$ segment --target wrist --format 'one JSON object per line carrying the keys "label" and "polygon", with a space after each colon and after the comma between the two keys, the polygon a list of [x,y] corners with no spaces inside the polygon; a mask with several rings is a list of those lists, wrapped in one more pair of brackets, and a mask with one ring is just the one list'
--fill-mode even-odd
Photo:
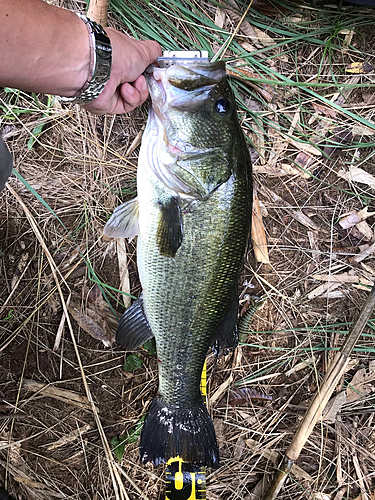
{"label": "wrist", "polygon": [[86,104],[97,98],[103,90],[105,85],[109,79],[111,74],[112,58],[112,53],[111,42],[106,32],[101,25],[91,20],[80,13],[75,13],[86,27],[90,50],[88,76],[84,83],[73,96],[65,97],[60,97],[64,101],[72,102],[80,104]]}
{"label": "wrist", "polygon": [[77,34],[74,53],[72,55],[72,67],[76,68],[74,81],[68,90],[59,94],[65,97],[72,98],[78,94],[91,76],[91,52],[90,41],[88,35],[88,31],[84,23],[78,17],[75,12],[69,11],[71,18],[74,19],[74,24]]}

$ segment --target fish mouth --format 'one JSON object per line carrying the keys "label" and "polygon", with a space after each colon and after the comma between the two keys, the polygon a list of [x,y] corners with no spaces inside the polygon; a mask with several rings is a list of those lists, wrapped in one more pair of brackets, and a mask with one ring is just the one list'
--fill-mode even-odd
{"label": "fish mouth", "polygon": [[[148,130],[153,139],[149,146],[150,167],[161,182],[181,196],[205,201],[217,187],[229,177],[230,173],[229,162],[226,154],[220,147],[210,147],[206,144],[202,149],[202,144],[192,144],[184,137],[180,139],[178,132],[174,127],[170,117],[174,110],[192,112],[207,101],[207,95],[225,76],[225,64],[221,62],[200,64],[194,63],[185,68],[175,65],[164,68],[153,66],[149,67],[145,74],[149,89],[152,102],[149,112]],[[209,162],[218,166],[212,175],[207,172]]]}
{"label": "fish mouth", "polygon": [[152,103],[150,110],[151,120],[158,122],[156,126],[164,128],[163,134],[159,128],[159,133],[165,144],[165,150],[174,158],[195,155],[208,154],[209,150],[205,151],[185,141],[181,141],[176,136],[168,116],[168,110],[175,108],[183,109],[187,111],[192,108],[196,108],[200,101],[206,101],[208,92],[226,76],[225,63],[221,61],[211,62],[195,60],[183,66],[176,64],[163,69],[152,64],[147,68],[144,74],[148,85]]}

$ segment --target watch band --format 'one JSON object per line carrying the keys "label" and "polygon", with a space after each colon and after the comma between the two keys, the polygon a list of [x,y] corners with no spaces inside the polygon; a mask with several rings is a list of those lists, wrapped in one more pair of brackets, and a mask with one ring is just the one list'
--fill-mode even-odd
{"label": "watch band", "polygon": [[59,97],[64,102],[80,104],[85,104],[89,103],[98,97],[104,88],[105,84],[109,80],[111,72],[112,56],[111,42],[107,34],[101,25],[79,13],[75,14],[85,23],[89,33],[90,51],[90,64],[89,79],[75,97]]}

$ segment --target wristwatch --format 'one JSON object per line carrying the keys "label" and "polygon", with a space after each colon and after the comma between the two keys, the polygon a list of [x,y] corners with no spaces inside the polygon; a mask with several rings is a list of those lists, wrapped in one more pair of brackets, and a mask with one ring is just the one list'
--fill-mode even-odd
{"label": "wristwatch", "polygon": [[90,49],[90,64],[89,79],[75,97],[58,97],[64,102],[80,104],[85,104],[89,103],[98,97],[102,91],[111,74],[112,56],[111,42],[107,34],[101,25],[81,14],[76,12],[77,16],[85,23],[89,33]]}

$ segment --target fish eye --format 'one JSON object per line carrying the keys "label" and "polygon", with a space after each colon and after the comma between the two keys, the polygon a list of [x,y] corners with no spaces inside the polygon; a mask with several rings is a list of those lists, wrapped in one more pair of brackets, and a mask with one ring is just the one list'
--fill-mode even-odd
{"label": "fish eye", "polygon": [[216,112],[221,115],[223,116],[228,114],[230,110],[231,107],[229,99],[225,98],[220,98],[220,99],[216,101],[215,108]]}

